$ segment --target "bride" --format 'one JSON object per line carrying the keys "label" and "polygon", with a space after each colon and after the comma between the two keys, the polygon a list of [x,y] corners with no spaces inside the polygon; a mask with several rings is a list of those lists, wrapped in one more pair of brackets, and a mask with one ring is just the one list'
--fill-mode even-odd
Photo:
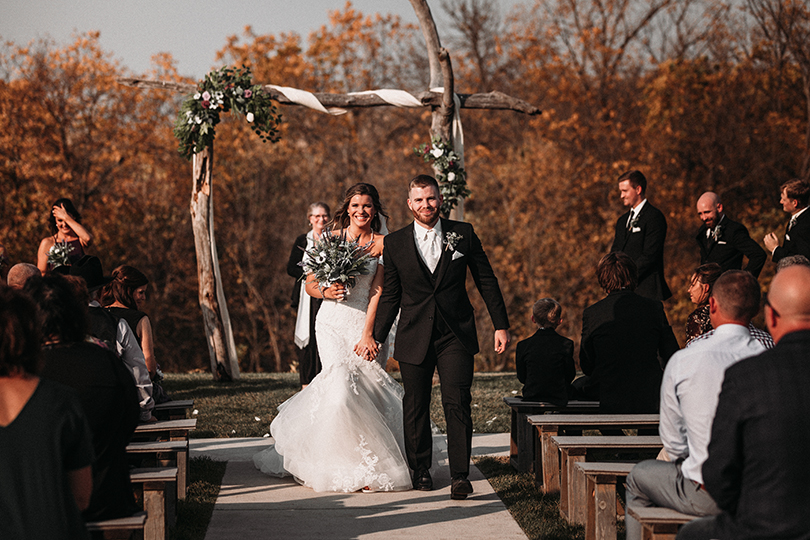
{"label": "bride", "polygon": [[384,237],[379,233],[384,213],[376,188],[370,184],[360,183],[348,188],[341,208],[335,216],[335,226],[350,239],[357,239],[374,258],[369,261],[368,274],[359,276],[350,290],[338,283],[322,289],[310,274],[307,279],[306,290],[312,296],[325,299],[316,319],[317,342],[323,368],[307,387],[280,405],[278,414],[271,424],[271,432],[276,444],[254,456],[254,465],[264,473],[277,476],[292,475],[300,483],[317,491],[390,491],[411,489],[411,479],[404,452],[402,398],[403,388],[388,375],[376,359],[388,357],[371,336],[383,282],[382,254]]}

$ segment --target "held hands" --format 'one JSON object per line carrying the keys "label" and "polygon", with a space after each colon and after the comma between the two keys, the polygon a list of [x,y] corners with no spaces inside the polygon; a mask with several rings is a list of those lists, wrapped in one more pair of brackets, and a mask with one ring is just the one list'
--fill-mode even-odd
{"label": "held hands", "polygon": [[779,247],[779,242],[777,237],[772,231],[763,238],[766,248],[769,252],[773,252],[773,250]]}
{"label": "held hands", "polygon": [[494,336],[494,349],[497,354],[502,354],[511,340],[510,332],[506,329],[502,329],[500,330],[496,330]]}
{"label": "held hands", "polygon": [[379,344],[374,340],[372,336],[365,336],[354,346],[354,353],[368,361],[372,361],[375,360],[379,352]]}

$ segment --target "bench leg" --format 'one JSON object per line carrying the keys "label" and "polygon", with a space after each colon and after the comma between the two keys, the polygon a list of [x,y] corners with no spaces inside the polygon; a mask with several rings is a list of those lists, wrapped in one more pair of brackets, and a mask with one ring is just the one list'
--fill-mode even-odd
{"label": "bench leg", "polygon": [[144,529],[144,540],[164,540],[166,537],[166,504],[164,488],[164,484],[151,485],[146,482],[143,487],[143,501],[144,509],[147,513],[147,517]]}
{"label": "bench leg", "polygon": [[517,422],[518,420],[518,414],[515,409],[511,409],[510,439],[510,463],[515,470],[519,470],[518,461]]}
{"label": "bench leg", "polygon": [[517,458],[518,466],[517,470],[520,472],[530,472],[532,468],[532,462],[534,455],[534,439],[536,438],[534,426],[528,423],[528,414],[519,412],[517,414]]}
{"label": "bench leg", "polygon": [[642,524],[642,540],[675,540],[678,530],[678,525],[674,524]]}
{"label": "bench leg", "polygon": [[188,450],[183,450],[177,452],[177,466],[178,470],[177,481],[177,500],[185,500],[186,497],[188,462],[189,457],[188,454]]}
{"label": "bench leg", "polygon": [[586,498],[586,486],[584,473],[578,470],[575,465],[576,462],[584,462],[586,459],[586,451],[578,449],[571,449],[568,453],[567,461],[568,477],[567,475],[568,503],[568,518],[571,523],[584,525],[586,520],[587,505]]}
{"label": "bench leg", "polygon": [[615,540],[617,536],[616,527],[616,478],[612,476],[600,476],[595,477],[594,486],[594,492],[589,501],[595,508],[594,524],[595,534],[595,540]]}
{"label": "bench leg", "polygon": [[560,493],[561,485],[560,475],[561,467],[560,455],[556,447],[550,439],[558,434],[558,428],[555,426],[541,426],[538,452],[542,460],[541,466],[543,479],[543,493]]}

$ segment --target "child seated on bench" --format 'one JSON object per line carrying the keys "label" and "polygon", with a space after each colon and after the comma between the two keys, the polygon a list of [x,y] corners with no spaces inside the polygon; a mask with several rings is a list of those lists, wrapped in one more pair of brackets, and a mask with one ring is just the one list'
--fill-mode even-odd
{"label": "child seated on bench", "polygon": [[545,401],[560,406],[565,406],[572,393],[571,383],[576,375],[573,357],[573,341],[556,333],[556,329],[562,321],[562,306],[553,298],[542,298],[533,305],[531,319],[539,328],[532,336],[518,343],[516,350],[516,366],[518,379],[523,385],[523,399],[527,401]]}

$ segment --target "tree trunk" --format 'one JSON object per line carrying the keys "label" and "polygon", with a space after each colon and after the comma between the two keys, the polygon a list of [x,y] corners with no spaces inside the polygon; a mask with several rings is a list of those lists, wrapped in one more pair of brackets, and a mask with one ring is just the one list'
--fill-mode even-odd
{"label": "tree trunk", "polygon": [[213,147],[209,146],[193,156],[193,181],[190,207],[191,219],[196,251],[199,288],[199,300],[202,311],[213,375],[216,380],[239,378],[239,369],[232,330],[221,281],[216,247],[213,231],[212,179],[213,161]]}

